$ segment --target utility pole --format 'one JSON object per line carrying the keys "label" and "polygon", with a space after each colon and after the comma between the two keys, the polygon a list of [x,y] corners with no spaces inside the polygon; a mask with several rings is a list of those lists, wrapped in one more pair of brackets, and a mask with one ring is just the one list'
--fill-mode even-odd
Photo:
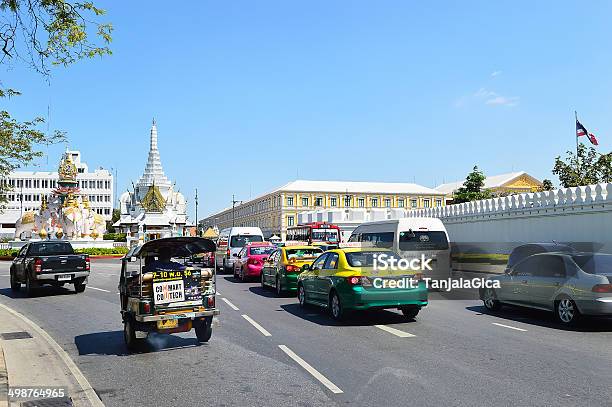
{"label": "utility pole", "polygon": [[198,212],[198,191],[196,187],[195,192],[195,213],[196,231],[196,236],[200,237],[199,231]]}
{"label": "utility pole", "polygon": [[235,225],[235,206],[237,203],[240,204],[243,202],[235,199],[235,195],[232,195],[232,227],[236,226]]}

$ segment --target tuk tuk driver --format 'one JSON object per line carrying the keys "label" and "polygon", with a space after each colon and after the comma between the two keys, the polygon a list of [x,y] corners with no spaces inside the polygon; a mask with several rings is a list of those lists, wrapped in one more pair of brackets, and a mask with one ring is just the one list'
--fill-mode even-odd
{"label": "tuk tuk driver", "polygon": [[158,259],[149,263],[145,268],[146,272],[161,270],[163,271],[167,270],[172,271],[185,269],[184,265],[171,260],[171,249],[167,247],[161,247],[158,252]]}

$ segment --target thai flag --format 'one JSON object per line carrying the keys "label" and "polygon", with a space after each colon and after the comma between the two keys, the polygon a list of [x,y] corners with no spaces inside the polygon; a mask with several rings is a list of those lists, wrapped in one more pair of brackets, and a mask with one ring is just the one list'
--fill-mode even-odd
{"label": "thai flag", "polygon": [[577,120],[576,121],[576,135],[577,137],[586,136],[592,144],[597,146],[598,145],[598,141],[595,136],[591,133],[589,133],[583,125]]}

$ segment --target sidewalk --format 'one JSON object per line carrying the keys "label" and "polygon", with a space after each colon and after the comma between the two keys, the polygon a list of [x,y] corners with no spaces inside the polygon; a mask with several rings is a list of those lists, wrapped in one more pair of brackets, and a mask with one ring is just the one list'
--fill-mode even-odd
{"label": "sidewalk", "polygon": [[[73,406],[104,406],[93,389],[69,356],[47,333],[25,317],[0,303],[0,407],[9,406],[8,400],[8,388],[13,387],[38,389],[43,388],[63,388],[66,393],[64,398],[53,399],[52,405]],[[20,406],[18,402],[12,400],[10,406]],[[42,398],[38,397],[40,404],[47,405]]]}

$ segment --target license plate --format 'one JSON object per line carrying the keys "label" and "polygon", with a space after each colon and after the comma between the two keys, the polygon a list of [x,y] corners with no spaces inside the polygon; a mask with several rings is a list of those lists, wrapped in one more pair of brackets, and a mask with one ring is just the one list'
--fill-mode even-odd
{"label": "license plate", "polygon": [[163,320],[157,321],[157,328],[160,329],[168,329],[177,328],[178,326],[178,319],[171,319],[169,320]]}
{"label": "license plate", "polygon": [[58,275],[57,277],[57,281],[65,281],[70,280],[72,279],[72,275],[68,274],[63,274],[65,275]]}

